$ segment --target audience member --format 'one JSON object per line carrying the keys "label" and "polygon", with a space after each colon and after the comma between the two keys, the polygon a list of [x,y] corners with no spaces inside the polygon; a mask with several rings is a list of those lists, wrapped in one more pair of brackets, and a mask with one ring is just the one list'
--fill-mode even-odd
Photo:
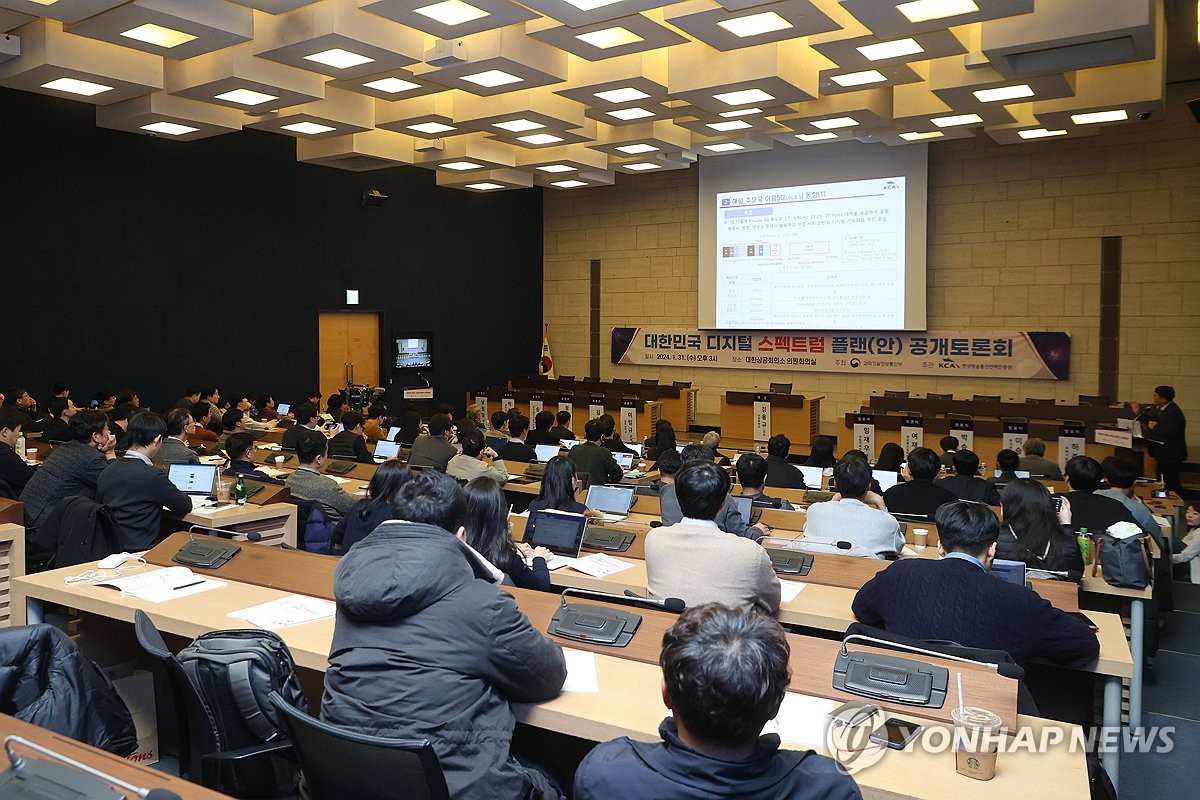
{"label": "audience member", "polygon": [[116,406],[116,393],[107,389],[99,389],[94,396],[93,405],[95,409],[106,413],[110,412]]}
{"label": "audience member", "polygon": [[329,477],[319,473],[326,460],[328,441],[324,435],[318,432],[303,432],[297,441],[296,450],[299,467],[286,477],[285,482],[294,498],[320,503],[330,521],[337,523],[355,504],[356,498],[348,493]]}
{"label": "audience member", "polygon": [[409,481],[414,473],[398,460],[389,460],[378,466],[373,474],[367,489],[367,498],[357,502],[336,525],[332,537],[343,553],[368,536],[382,523],[393,519],[393,505],[402,486]]}
{"label": "audience member", "polygon": [[491,564],[506,575],[513,584],[521,588],[550,591],[551,587],[547,561],[553,555],[547,548],[514,542],[508,518],[509,506],[500,483],[487,476],[480,476],[469,481],[464,488],[466,503],[464,526],[466,530],[466,543]]}
{"label": "audience member", "polygon": [[1134,493],[1134,487],[1139,476],[1139,470],[1131,461],[1109,456],[1102,465],[1102,470],[1110,488],[1097,490],[1096,495],[1111,498],[1121,503],[1129,510],[1134,520],[1163,550],[1166,546],[1161,530],[1151,511]]}
{"label": "audience member", "polygon": [[[382,402],[376,402],[368,405],[363,424],[363,435],[367,443],[374,443],[387,439],[387,430],[385,426],[385,419],[387,415],[387,408]],[[343,419],[343,428],[345,424]]]}
{"label": "audience member", "polygon": [[422,432],[421,416],[414,408],[410,407],[401,412],[399,430],[393,439],[405,446],[413,445]]}
{"label": "audience member", "polygon": [[96,500],[108,507],[111,518],[117,530],[121,549],[129,553],[150,549],[161,539],[163,508],[179,516],[192,511],[192,501],[169,480],[165,472],[154,467],[152,460],[160,447],[167,430],[166,422],[160,415],[150,412],[139,412],[130,419],[128,430],[129,445],[123,458],[115,461],[100,473],[97,481]]}
{"label": "audience member", "polygon": [[128,387],[118,391],[116,401],[117,405],[127,404],[133,407],[136,413],[141,412],[140,398],[136,390]]}
{"label": "audience member", "polygon": [[555,420],[554,413],[543,409],[535,415],[533,422],[534,427],[529,433],[525,441],[531,448],[540,445],[559,445],[559,440],[552,436],[550,432]]}
{"label": "audience member", "polygon": [[984,480],[978,476],[980,460],[973,451],[963,448],[953,452],[953,466],[955,474],[940,480],[937,485],[948,490],[958,499],[979,502],[994,506],[1000,505],[1000,497],[995,485]]}
{"label": "audience member", "polygon": [[930,449],[921,447],[915,449],[908,454],[906,465],[902,473],[906,480],[888,489],[883,495],[886,506],[891,513],[932,517],[938,508],[945,503],[957,499],[953,493],[934,482],[940,471],[941,462],[937,454]]}
{"label": "audience member", "polygon": [[325,412],[322,415],[324,422],[329,423],[335,422],[339,420],[343,411],[345,399],[341,393],[332,393],[326,400]]}
{"label": "audience member", "polygon": [[356,411],[347,411],[342,413],[340,420],[342,430],[331,438],[329,444],[330,457],[340,459],[355,461],[366,464],[373,464],[374,460],[367,446],[364,431],[364,417]]}
{"label": "audience member", "polygon": [[[820,436],[812,443],[809,456],[804,462],[805,467],[820,467],[824,469],[832,469],[836,461],[834,448],[835,443],[830,437]],[[821,487],[812,487],[818,489]]]}
{"label": "audience member", "polygon": [[1177,551],[1172,554],[1172,563],[1178,565],[1187,565],[1188,578],[1192,584],[1200,584],[1200,502],[1190,500],[1185,507],[1185,523],[1188,529],[1186,533],[1176,545]]}
{"label": "audience member", "polygon": [[903,549],[905,540],[897,521],[883,506],[882,498],[870,491],[872,475],[870,466],[864,458],[845,458],[834,467],[834,476],[838,489],[834,500],[812,504],[808,509],[804,530],[805,539],[832,541],[847,541],[871,551],[880,557],[898,553]]}
{"label": "audience member", "polygon": [[701,444],[709,449],[713,454],[714,462],[720,466],[725,467],[732,466],[731,459],[719,451],[721,436],[718,431],[710,430],[702,436]]}
{"label": "audience member", "polygon": [[128,446],[127,433],[130,420],[137,411],[135,407],[128,403],[118,403],[108,415],[109,428],[116,440],[116,449],[123,452]]}
{"label": "audience member", "polygon": [[489,428],[485,434],[485,442],[491,449],[496,450],[510,439],[510,414],[505,411],[499,410],[492,413]]}
{"label": "audience member", "polygon": [[[715,519],[717,527],[722,531],[743,537],[755,539],[769,532],[769,527],[764,523],[760,522],[750,527],[750,520],[743,518],[734,503],[728,497]],[[686,515],[677,496],[677,486],[674,481],[668,481],[664,475],[663,484],[659,492],[661,522],[665,526],[679,524]],[[686,465],[693,462],[713,463],[712,451],[702,445],[692,444],[686,446],[681,454],[682,465]]]}
{"label": "audience member", "polygon": [[265,483],[280,483],[283,482],[272,478],[257,467],[252,460],[254,439],[252,434],[245,432],[230,435],[226,442],[225,451],[229,459],[228,463],[225,468],[225,474],[234,477],[243,477],[248,479]]}
{"label": "audience member", "polygon": [[603,437],[601,442],[603,447],[614,453],[622,453],[631,454],[637,457],[638,453],[624,443],[616,429],[616,423],[614,417],[609,414],[602,414],[599,418],[602,425],[602,431]]}
{"label": "audience member", "polygon": [[61,443],[71,440],[69,421],[78,409],[68,397],[54,396],[47,405],[47,416],[43,421],[42,440],[53,443]]}
{"label": "audience member", "polygon": [[0,407],[0,482],[6,484],[14,499],[21,493],[35,472],[35,467],[29,465],[16,453],[15,448],[22,432],[23,425],[28,421],[28,415],[10,406]]}
{"label": "audience member", "polygon": [[187,436],[195,426],[189,409],[173,408],[167,413],[165,437],[153,458],[155,464],[166,465],[177,463],[196,464],[200,461],[197,452],[187,445]]}
{"label": "audience member", "polygon": [[[209,404],[209,419],[210,417],[209,429],[218,435],[222,434],[221,423],[221,417],[223,412],[220,406],[220,387],[213,385],[208,385],[201,388],[201,396],[200,401]],[[192,415],[197,419],[196,415]]]}
{"label": "audience member", "polygon": [[939,445],[941,449],[940,460],[941,465],[948,469],[953,469],[954,463],[954,455],[958,451],[960,443],[958,439],[950,434],[942,437],[939,441]]}
{"label": "audience member", "polygon": [[588,420],[585,426],[585,441],[569,450],[568,457],[579,474],[589,475],[591,485],[620,482],[623,472],[610,451],[602,446],[603,434],[603,425],[599,418]]}
{"label": "audience member", "polygon": [[742,496],[752,497],[753,506],[794,511],[793,505],[784,498],[771,497],[764,492],[768,475],[768,464],[764,458],[755,453],[745,453],[737,461],[736,468]]}
{"label": "audience member", "polygon": [[114,451],[115,440],[109,429],[107,416],[102,412],[83,409],[71,418],[72,440],[52,450],[29,480],[20,496],[24,509],[25,526],[28,537],[31,530],[39,527],[61,499],[75,494],[95,499],[98,478],[110,461],[116,458]]}
{"label": "audience member", "polygon": [[270,394],[263,394],[258,399],[256,405],[257,414],[256,418],[264,422],[270,422],[278,420],[281,416],[277,410],[277,404],[275,398]]}
{"label": "audience member", "polygon": [[905,455],[902,447],[898,444],[894,442],[888,442],[883,445],[879,453],[874,469],[879,471],[900,472],[905,461]]}
{"label": "audience member", "polygon": [[1044,478],[1048,480],[1063,480],[1063,474],[1058,464],[1044,458],[1046,446],[1042,439],[1035,437],[1030,437],[1025,442],[1022,448],[1024,454],[1020,458],[1018,468],[1023,471],[1028,471],[1031,478]]}
{"label": "audience member", "polygon": [[1070,503],[1072,511],[1072,524],[1075,529],[1085,528],[1093,534],[1103,531],[1116,522],[1136,522],[1130,510],[1120,501],[1097,493],[1103,479],[1103,470],[1098,462],[1087,456],[1075,456],[1066,463],[1067,482],[1072,491],[1064,495]]}
{"label": "audience member", "polygon": [[[458,440],[463,452],[454,454],[450,459],[445,471],[451,477],[463,483],[482,476],[490,477],[501,484],[506,483],[510,477],[503,462],[491,447],[486,446],[483,434],[476,430],[469,430],[462,433]],[[487,458],[492,460],[489,465]]]}
{"label": "audience member", "polygon": [[530,421],[528,417],[518,413],[509,418],[509,440],[501,443],[498,447],[493,448],[500,458],[504,460],[526,463],[537,460],[536,451],[526,443]]}
{"label": "audience member", "polygon": [[285,450],[295,450],[300,436],[306,433],[318,433],[319,417],[316,407],[306,402],[293,409],[296,424],[284,430],[281,439],[281,448]]}
{"label": "audience member", "polygon": [[43,425],[38,420],[40,416],[36,401],[24,387],[15,387],[5,396],[4,405],[17,410],[27,415],[28,421],[23,427],[25,434],[42,433]]}
{"label": "audience member", "polygon": [[242,410],[235,408],[230,408],[223,413],[221,419],[223,432],[219,435],[214,447],[218,451],[224,451],[226,441],[230,435],[245,431],[246,414]]}
{"label": "audience member", "polygon": [[1009,449],[1001,449],[996,456],[996,465],[999,475],[987,478],[987,483],[997,487],[1004,486],[1018,479],[1016,472],[1020,467],[1020,457],[1016,451]]}
{"label": "audience member", "polygon": [[1072,513],[1069,501],[1063,497],[1060,510],[1056,512],[1053,499],[1045,486],[1035,480],[1018,478],[1008,484],[1002,499],[1002,520],[995,557],[1007,560],[1021,561],[1031,568],[1058,573],[1062,579],[1079,582],[1085,567],[1078,542],[1071,531]]}
{"label": "audience member", "polygon": [[556,413],[556,426],[550,430],[550,435],[560,441],[567,439],[576,439],[575,435],[570,427],[572,416],[570,412],[565,410],[561,410]]}
{"label": "audience member", "polygon": [[188,385],[185,391],[185,395],[174,404],[173,408],[190,409],[192,405],[200,401],[200,389],[192,385]]}
{"label": "audience member", "polygon": [[429,467],[445,472],[450,459],[459,452],[454,443],[457,432],[449,415],[439,413],[431,416],[428,428],[429,432],[418,436],[413,445],[408,461],[409,467]]}
{"label": "audience member", "polygon": [[[215,443],[219,435],[209,428],[211,420],[211,405],[206,402],[200,401],[190,406],[189,411],[194,424],[187,436],[189,442],[207,442]],[[284,435],[286,439],[287,432]]]}
{"label": "audience member", "polygon": [[775,434],[768,441],[766,463],[768,468],[766,479],[767,483],[775,488],[798,489],[807,489],[802,472],[786,460],[790,449],[790,441],[785,434]]}
{"label": "audience member", "polygon": [[574,465],[567,457],[559,455],[552,458],[546,465],[540,486],[539,496],[530,502],[528,508],[530,512],[541,510],[554,510],[597,517],[602,516],[601,512],[589,509],[581,502],[577,501],[578,481]]}
{"label": "audience member", "polygon": [[665,418],[660,418],[655,424],[655,433],[643,441],[643,457],[654,462],[659,458],[660,454],[668,449],[674,450],[678,447],[675,431],[671,422]]}

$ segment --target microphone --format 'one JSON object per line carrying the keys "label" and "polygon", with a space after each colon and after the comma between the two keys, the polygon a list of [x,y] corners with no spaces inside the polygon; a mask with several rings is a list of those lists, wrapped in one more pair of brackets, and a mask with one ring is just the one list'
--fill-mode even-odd
{"label": "microphone", "polygon": [[79,770],[95,778],[133,793],[145,800],[182,800],[178,794],[170,790],[159,788],[140,788],[85,764],[18,736],[10,735],[5,738],[4,747],[13,771],[18,772],[31,767],[30,762],[17,755],[13,750],[13,745],[18,743],[34,751]]}
{"label": "microphone", "polygon": [[568,606],[566,599],[568,594],[576,596],[587,597],[610,600],[625,604],[640,604],[669,611],[673,613],[680,613],[686,608],[684,601],[678,598],[667,598],[661,601],[655,599],[642,597],[634,593],[618,594],[572,587],[563,590],[560,598],[563,609]]}
{"label": "microphone", "polygon": [[221,534],[228,534],[228,536],[219,538],[226,538],[235,539],[238,537],[244,537],[246,541],[255,542],[261,541],[262,537],[260,532],[249,532],[226,529],[196,524],[189,527],[188,532],[190,540],[194,542],[193,532],[198,529],[205,531],[209,531]]}
{"label": "microphone", "polygon": [[[1000,664],[970,659],[916,647],[901,643],[873,637],[862,634],[851,634],[843,639],[840,653],[843,657],[848,655],[848,644],[853,640],[877,645],[885,649],[896,649],[936,658],[983,666],[1007,677],[1020,677],[1002,669]],[[1018,665],[1002,665],[1005,666],[1014,667]],[[1021,670],[1021,676],[1025,673]]]}

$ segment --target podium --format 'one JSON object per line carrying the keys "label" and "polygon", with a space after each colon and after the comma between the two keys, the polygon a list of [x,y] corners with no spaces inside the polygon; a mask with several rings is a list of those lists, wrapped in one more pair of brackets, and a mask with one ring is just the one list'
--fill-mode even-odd
{"label": "podium", "polygon": [[[821,396],[812,396],[785,394],[768,394],[771,411],[771,435],[782,432],[795,444],[809,445],[819,436]],[[721,426],[723,439],[754,440],[754,404],[756,397],[763,397],[761,392],[725,392],[721,402]]]}

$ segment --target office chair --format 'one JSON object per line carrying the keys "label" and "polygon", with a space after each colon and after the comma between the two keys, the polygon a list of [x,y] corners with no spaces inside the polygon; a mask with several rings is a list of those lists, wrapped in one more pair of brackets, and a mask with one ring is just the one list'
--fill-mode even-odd
{"label": "office chair", "polygon": [[693,386],[691,381],[673,381],[672,386],[678,389],[689,389]]}
{"label": "office chair", "polygon": [[972,398],[974,402],[994,402],[992,403],[1000,402],[1001,396],[999,395],[983,395],[975,394]]}
{"label": "office chair", "polygon": [[793,384],[789,383],[770,383],[770,393],[781,394],[791,394],[792,392]]}
{"label": "office chair", "polygon": [[574,382],[576,377],[572,375],[560,375],[558,378],[559,381]]}
{"label": "office chair", "polygon": [[291,791],[283,795],[278,794],[280,760],[272,756],[291,750],[291,743],[283,739],[232,751],[219,751],[217,732],[197,689],[192,683],[179,660],[168,648],[149,616],[139,609],[135,613],[135,635],[141,648],[160,665],[165,673],[177,718],[180,774],[189,780],[237,798],[253,798],[277,796],[291,796]]}
{"label": "office chair", "polygon": [[617,384],[631,384],[631,379],[627,378],[613,378],[610,383]]}
{"label": "office chair", "polygon": [[1055,400],[1052,398],[1048,399],[1044,399],[1025,397],[1025,404],[1044,405],[1055,405]]}
{"label": "office chair", "polygon": [[646,387],[655,387],[659,386],[659,379],[640,379],[640,385]]}
{"label": "office chair", "polygon": [[450,800],[442,768],[428,740],[393,739],[364,734],[331,725],[292,707],[273,692],[270,698],[293,741],[303,777],[304,796],[311,800]]}
{"label": "office chair", "polygon": [[883,395],[886,398],[908,399],[910,394],[908,390],[884,390]]}
{"label": "office chair", "polygon": [[953,400],[953,393],[926,393],[926,400]]}
{"label": "office chair", "polygon": [[1098,395],[1081,395],[1078,396],[1078,405],[1085,406],[1106,406],[1111,404],[1107,397]]}

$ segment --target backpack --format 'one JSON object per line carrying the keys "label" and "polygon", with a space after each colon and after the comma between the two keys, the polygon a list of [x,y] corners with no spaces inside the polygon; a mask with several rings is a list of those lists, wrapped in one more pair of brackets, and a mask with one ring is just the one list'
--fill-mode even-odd
{"label": "backpack", "polygon": [[1122,538],[1113,535],[1110,529],[1097,534],[1094,538],[1091,564],[1094,577],[1097,563],[1102,567],[1104,580],[1113,586],[1143,589],[1149,584],[1152,572],[1148,550],[1148,536],[1143,532]]}
{"label": "backpack", "polygon": [[[307,701],[289,649],[279,636],[270,631],[245,629],[218,631],[202,634],[176,656],[186,675],[199,694],[220,751],[228,752],[286,738],[286,732],[268,696],[274,691],[293,707],[307,711]],[[264,771],[255,777],[268,785],[254,787],[253,794],[264,796],[288,795],[295,792],[299,776],[297,764],[288,753],[271,753],[262,757]]]}

